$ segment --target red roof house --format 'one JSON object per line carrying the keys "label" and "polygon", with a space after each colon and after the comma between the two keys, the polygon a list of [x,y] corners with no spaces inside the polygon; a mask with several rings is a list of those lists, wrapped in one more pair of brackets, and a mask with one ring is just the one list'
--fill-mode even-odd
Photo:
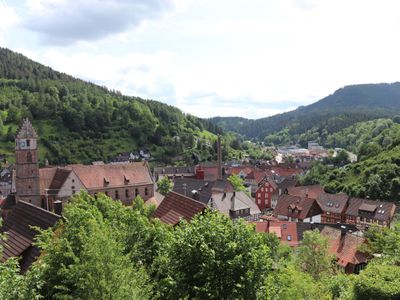
{"label": "red roof house", "polygon": [[285,194],[279,198],[277,205],[273,211],[273,215],[280,219],[285,220],[293,221],[314,222],[320,222],[320,216],[322,212],[316,200],[311,198],[294,196]]}
{"label": "red roof house", "polygon": [[287,193],[294,196],[301,197],[305,197],[313,199],[317,199],[318,195],[325,194],[324,188],[320,185],[309,185],[307,186],[292,186],[287,188]]}
{"label": "red roof house", "polygon": [[329,246],[329,252],[334,255],[337,259],[337,264],[347,273],[358,273],[366,264],[369,258],[367,254],[360,251],[359,247],[366,242],[365,238],[356,235],[351,233],[343,233],[342,230],[333,228],[326,225],[321,231],[322,235],[328,238]]}
{"label": "red roof house", "polygon": [[185,196],[172,191],[167,194],[163,200],[159,205],[154,213],[154,217],[159,219],[163,222],[174,226],[178,224],[182,218],[189,221],[197,214],[202,212],[208,207],[204,204],[191,198]]}

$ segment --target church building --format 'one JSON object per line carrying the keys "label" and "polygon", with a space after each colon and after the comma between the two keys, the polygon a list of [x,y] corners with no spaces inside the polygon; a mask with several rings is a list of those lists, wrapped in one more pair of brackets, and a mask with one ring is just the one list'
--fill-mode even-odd
{"label": "church building", "polygon": [[154,196],[154,182],[147,162],[140,162],[116,164],[90,165],[83,165],[79,164],[60,167],[47,167],[39,169],[38,160],[38,136],[30,121],[25,119],[16,138],[16,174],[15,178],[16,194],[16,200],[30,203],[48,210],[53,210],[55,201],[59,200],[65,203],[76,193],[82,190],[87,191],[90,195],[95,195],[99,193],[104,193],[115,200],[121,201],[124,205],[130,205],[136,196],[141,196],[145,201]]}

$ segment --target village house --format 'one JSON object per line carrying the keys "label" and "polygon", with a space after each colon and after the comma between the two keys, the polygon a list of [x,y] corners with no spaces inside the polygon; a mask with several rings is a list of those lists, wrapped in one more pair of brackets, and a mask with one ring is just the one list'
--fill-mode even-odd
{"label": "village house", "polygon": [[349,196],[345,193],[333,194],[324,193],[317,196],[317,201],[321,208],[322,212],[322,218],[321,223],[345,223],[345,212],[347,208],[348,204],[348,200]]}
{"label": "village house", "polygon": [[390,202],[386,202],[370,200],[358,198],[350,198],[349,200],[348,207],[345,213],[345,222],[349,224],[355,224],[363,228],[373,224],[381,226],[389,227],[394,216],[396,208],[395,204]]}
{"label": "village house", "polygon": [[336,257],[336,262],[339,268],[343,270],[346,274],[354,273],[358,274],[362,269],[364,269],[367,263],[370,258],[368,254],[364,253],[359,250],[360,246],[366,242],[366,239],[363,237],[354,233],[346,232],[344,230],[325,226],[321,231],[322,235],[328,238],[329,248],[329,253]]}
{"label": "village house", "polygon": [[192,166],[176,167],[171,166],[167,167],[158,167],[154,168],[153,175],[156,181],[160,180],[161,179],[166,176],[170,179],[174,179],[176,177],[194,178],[196,175],[196,167]]}
{"label": "village house", "polygon": [[215,209],[233,218],[241,217],[246,218],[255,218],[262,213],[254,201],[244,192],[235,192],[233,186],[228,180],[224,179],[212,181],[200,180],[188,178],[176,178],[174,181],[173,191],[182,195],[189,197],[206,205],[212,209]]}
{"label": "village house", "polygon": [[266,209],[270,209],[272,206],[272,201],[273,193],[277,191],[278,187],[274,180],[270,177],[265,177],[258,185],[258,189],[256,190],[255,197],[255,201],[261,211],[265,211]]}
{"label": "village house", "polygon": [[307,186],[291,186],[287,188],[287,194],[294,196],[301,197],[305,197],[313,199],[317,199],[321,194],[325,194],[324,188],[320,185],[309,185]]}
{"label": "village house", "polygon": [[256,192],[258,188],[261,181],[267,176],[267,172],[263,170],[256,167],[247,165],[242,165],[244,166],[238,166],[229,168],[227,172],[229,176],[230,175],[236,175],[243,179],[244,183],[245,186],[249,187],[252,198],[256,196]]}
{"label": "village house", "polygon": [[271,202],[271,209],[275,209],[276,206],[280,197],[284,194],[288,194],[288,189],[291,187],[296,186],[297,182],[298,181],[294,178],[290,177],[277,177],[275,181],[277,186],[277,189],[273,192]]}
{"label": "village house", "polygon": [[115,200],[119,200],[126,205],[130,205],[136,196],[140,196],[145,200],[154,196],[154,183],[150,171],[146,162],[136,162],[136,163],[93,165],[68,165],[64,167],[49,167],[40,169],[40,185],[41,207],[52,210],[54,201],[60,200],[64,203],[68,201],[76,192],[83,190],[92,195],[100,193],[104,193]]}
{"label": "village house", "polygon": [[282,244],[292,247],[298,247],[302,239],[303,230],[301,229],[304,227],[303,224],[309,224],[307,223],[303,223],[288,221],[281,220],[272,218],[266,220],[258,222],[254,222],[256,232],[263,233],[268,233],[275,234]]}
{"label": "village house", "polygon": [[315,223],[306,223],[280,220],[273,217],[262,218],[262,221],[254,222],[256,232],[263,233],[268,233],[275,234],[282,244],[292,247],[296,247],[300,246],[306,231],[318,229],[321,233],[324,236],[328,239],[329,253],[334,256],[337,266],[346,273],[357,273],[365,267],[370,258],[367,254],[360,251],[359,247],[365,243],[365,238],[360,235],[355,226],[338,226],[334,224],[330,225]]}
{"label": "village house", "polygon": [[203,212],[207,207],[205,204],[175,192],[171,191],[165,197],[157,208],[154,214],[154,218],[157,218],[164,223],[174,226],[178,225],[181,220],[189,221],[196,215]]}
{"label": "village house", "polygon": [[210,205],[211,209],[217,210],[233,219],[240,218],[238,217],[244,218],[248,220],[252,219],[256,219],[261,215],[261,211],[255,203],[245,192],[241,191],[225,192],[214,193],[212,196]]}
{"label": "village house", "polygon": [[125,163],[137,161],[140,159],[140,154],[136,152],[124,152],[112,158],[111,158],[110,162],[113,163]]}
{"label": "village house", "polygon": [[288,195],[285,194],[279,198],[277,205],[273,211],[274,216],[281,220],[295,221],[302,222],[314,222],[321,223],[321,216],[322,212],[316,200],[311,198]]}
{"label": "village house", "polygon": [[207,205],[210,205],[213,194],[227,192],[233,192],[234,190],[233,186],[228,180],[224,179],[212,181],[194,179],[192,178],[175,178],[174,181],[173,191],[201,202]]}

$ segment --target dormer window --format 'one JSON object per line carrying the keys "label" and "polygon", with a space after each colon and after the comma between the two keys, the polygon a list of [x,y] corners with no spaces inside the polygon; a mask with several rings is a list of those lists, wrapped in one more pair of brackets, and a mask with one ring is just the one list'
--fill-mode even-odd
{"label": "dormer window", "polygon": [[130,181],[128,177],[124,176],[124,183],[125,185],[129,184]]}
{"label": "dormer window", "polygon": [[108,186],[110,182],[109,181],[107,178],[103,178],[103,182],[104,186]]}

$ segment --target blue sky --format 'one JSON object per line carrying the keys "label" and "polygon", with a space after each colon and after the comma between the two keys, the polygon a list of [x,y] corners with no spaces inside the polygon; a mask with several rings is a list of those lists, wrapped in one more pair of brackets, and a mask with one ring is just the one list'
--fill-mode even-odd
{"label": "blue sky", "polygon": [[400,1],[338,0],[323,1],[305,0],[90,0],[25,0],[14,1],[0,0],[0,45],[22,53],[33,59],[60,71],[118,90],[126,94],[162,101],[178,107],[184,111],[201,117],[224,116],[240,116],[250,118],[259,118],[286,111],[314,102],[332,93],[337,89],[347,84],[389,82],[400,81]]}

